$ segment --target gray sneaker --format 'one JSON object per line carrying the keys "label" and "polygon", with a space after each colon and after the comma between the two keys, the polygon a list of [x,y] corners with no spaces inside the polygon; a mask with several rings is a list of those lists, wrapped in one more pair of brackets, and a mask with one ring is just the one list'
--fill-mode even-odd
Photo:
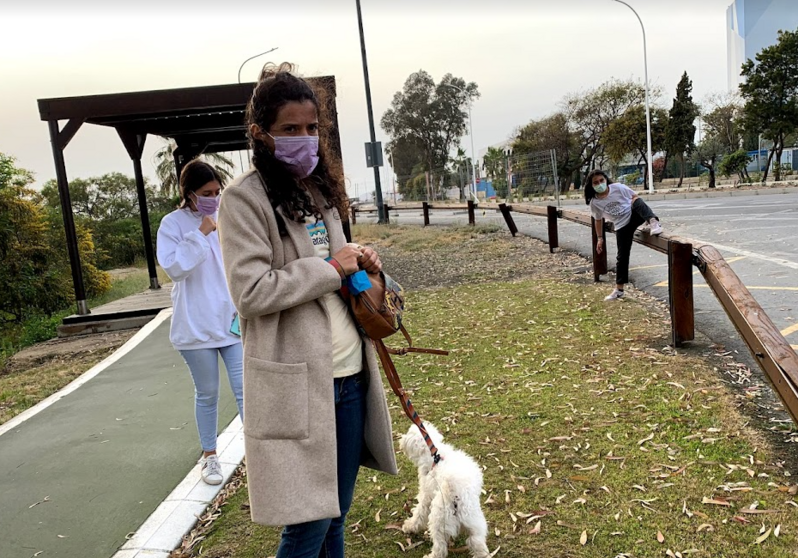
{"label": "gray sneaker", "polygon": [[605,301],[610,301],[620,299],[624,297],[624,291],[616,289],[614,289],[612,293],[604,298]]}
{"label": "gray sneaker", "polygon": [[210,485],[218,485],[222,483],[223,479],[222,470],[217,455],[210,455],[201,459],[201,475],[204,482]]}

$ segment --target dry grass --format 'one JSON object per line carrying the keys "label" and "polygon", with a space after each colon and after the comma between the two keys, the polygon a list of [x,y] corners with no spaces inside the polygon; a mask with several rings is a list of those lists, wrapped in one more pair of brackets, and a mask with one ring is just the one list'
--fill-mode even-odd
{"label": "dry grass", "polygon": [[[467,451],[482,465],[485,479],[483,505],[489,524],[488,546],[500,557],[722,556],[795,557],[798,527],[794,497],[798,489],[772,449],[747,427],[735,397],[708,362],[667,348],[668,320],[664,311],[634,299],[608,305],[602,301],[606,289],[572,276],[570,282],[541,276],[514,282],[478,282],[409,292],[408,326],[419,346],[450,348],[450,358],[420,355],[396,359],[400,374],[422,418],[433,421],[447,436],[447,441]],[[347,526],[347,556],[358,558],[402,555],[419,558],[429,552],[430,541],[418,536],[408,537],[398,530],[413,504],[416,487],[415,469],[400,455],[400,473],[396,478],[362,469]],[[232,494],[216,520],[199,535],[204,539],[192,549],[195,556],[239,558],[273,556],[280,531],[250,523],[245,489]],[[387,393],[396,432],[405,431],[409,424],[391,392]],[[508,249],[518,240],[494,234],[488,246]]]}

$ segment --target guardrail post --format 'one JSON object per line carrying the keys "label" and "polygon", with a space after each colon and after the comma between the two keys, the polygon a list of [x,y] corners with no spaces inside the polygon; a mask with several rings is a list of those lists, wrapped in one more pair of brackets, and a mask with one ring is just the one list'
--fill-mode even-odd
{"label": "guardrail post", "polygon": [[357,208],[356,206],[352,206],[350,207],[351,215],[351,224],[354,225],[356,224],[356,218]]}
{"label": "guardrail post", "polygon": [[475,206],[473,200],[469,200],[467,201],[468,207],[468,215],[469,225],[475,225]]}
{"label": "guardrail post", "polygon": [[604,240],[604,249],[600,255],[596,249],[598,237],[595,228],[595,219],[591,217],[591,222],[592,248],[593,262],[594,282],[600,282],[600,275],[607,274],[608,271],[607,264],[606,233],[603,228],[601,233]]}
{"label": "guardrail post", "polygon": [[422,203],[424,226],[429,226],[430,222],[429,213],[429,203],[425,201]]}
{"label": "guardrail post", "polygon": [[548,232],[548,237],[550,253],[554,253],[559,246],[558,239],[557,207],[553,206],[547,206]]}
{"label": "guardrail post", "polygon": [[383,206],[385,219],[385,224],[389,224],[390,223],[389,218],[389,206],[386,202]]}
{"label": "guardrail post", "polygon": [[694,340],[694,313],[692,256],[693,258],[692,244],[688,244],[669,240],[668,245],[669,281],[669,290],[670,310],[672,325],[672,340],[675,347],[681,346],[686,341]]}
{"label": "guardrail post", "polygon": [[511,207],[504,203],[499,204],[499,208],[504,218],[513,237],[517,234],[518,231],[511,214]]}

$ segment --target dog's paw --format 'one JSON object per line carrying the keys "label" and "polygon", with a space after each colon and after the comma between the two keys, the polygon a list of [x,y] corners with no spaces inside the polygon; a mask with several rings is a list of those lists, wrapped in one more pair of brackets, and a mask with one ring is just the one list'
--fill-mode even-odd
{"label": "dog's paw", "polygon": [[412,534],[420,532],[420,525],[418,525],[418,522],[412,519],[406,519],[402,526],[402,531],[406,534]]}

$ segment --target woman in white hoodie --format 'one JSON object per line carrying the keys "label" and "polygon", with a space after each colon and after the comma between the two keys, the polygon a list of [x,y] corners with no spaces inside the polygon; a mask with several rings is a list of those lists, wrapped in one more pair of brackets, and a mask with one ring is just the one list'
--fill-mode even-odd
{"label": "woman in white hoodie", "polygon": [[237,331],[237,314],[230,297],[225,277],[216,225],[216,220],[223,180],[214,167],[200,160],[193,160],[184,167],[180,176],[181,202],[179,208],[163,218],[157,234],[157,260],[174,283],[172,298],[174,311],[171,324],[170,339],[174,347],[180,352],[188,366],[195,386],[195,416],[203,453],[201,473],[204,481],[209,484],[220,484],[223,478],[216,451],[219,388],[220,380],[218,361],[220,355],[224,362],[231,387],[236,399],[240,414],[243,418],[243,353],[240,337]]}

